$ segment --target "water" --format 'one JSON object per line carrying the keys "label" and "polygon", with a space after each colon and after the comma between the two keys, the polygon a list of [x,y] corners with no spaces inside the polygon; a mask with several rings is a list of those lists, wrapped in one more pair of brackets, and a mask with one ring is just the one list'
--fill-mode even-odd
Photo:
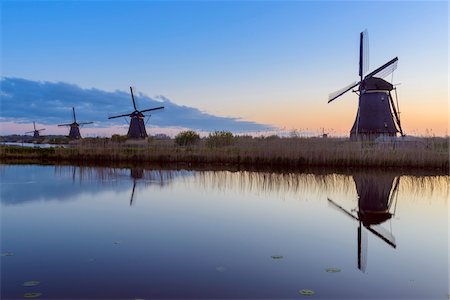
{"label": "water", "polygon": [[[0,167],[1,181],[1,253],[13,255],[1,257],[1,299],[22,298],[24,293],[39,292],[44,299],[63,299],[210,298],[306,298],[447,299],[449,293],[448,216],[449,176],[412,176],[389,173],[308,174],[213,171],[176,171],[48,166],[18,166],[4,165]],[[39,285],[32,287],[21,286],[25,281],[40,281]],[[300,290],[313,290],[313,296],[303,296]]]}
{"label": "water", "polygon": [[0,142],[0,145],[13,146],[29,147],[36,148],[43,148],[62,147],[66,147],[69,145],[65,144],[49,144],[41,143],[43,144],[32,143],[28,143],[10,142]]}

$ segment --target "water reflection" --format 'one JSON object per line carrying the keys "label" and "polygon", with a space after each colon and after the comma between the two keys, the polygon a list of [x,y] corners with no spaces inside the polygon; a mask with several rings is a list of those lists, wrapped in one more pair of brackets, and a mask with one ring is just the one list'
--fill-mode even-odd
{"label": "water reflection", "polygon": [[[59,166],[0,166],[1,229],[1,252],[13,252],[14,256],[1,258],[1,298],[11,299],[20,298],[26,291],[21,284],[32,279],[40,281],[39,291],[47,299],[148,298],[258,298],[290,299],[299,297],[300,290],[314,290],[317,298],[414,298],[431,299],[446,296],[448,285],[447,210],[450,176],[415,176],[398,173],[331,172],[309,173],[281,173],[272,172],[165,170],[138,167],[128,168],[103,168]],[[394,230],[383,230],[391,224]],[[369,258],[365,253],[370,243]],[[325,270],[341,270],[333,274]]]}
{"label": "water reflection", "polygon": [[[141,167],[117,168],[73,166],[22,166],[0,165],[0,175],[13,168],[6,178],[2,175],[0,197],[3,204],[17,204],[25,202],[48,200],[64,201],[69,200],[82,193],[95,193],[111,189],[118,192],[130,189],[129,203],[135,203],[134,198],[137,190],[157,186],[162,189],[170,186],[175,183],[188,189],[192,187],[225,193],[269,195],[283,199],[289,195],[312,195],[336,200],[333,196],[346,194],[348,198],[360,199],[359,206],[359,212],[374,210],[383,211],[389,204],[389,195],[393,186],[394,178],[401,179],[401,184],[397,181],[395,185],[397,193],[406,193],[422,201],[430,201],[434,197],[447,198],[450,189],[449,176],[414,176],[395,173],[384,173],[372,175],[368,173],[322,173],[318,174],[310,173],[284,173],[240,171],[236,172],[226,171],[205,171],[146,169]],[[378,213],[364,218],[389,216]],[[385,200],[372,201],[373,198]]]}
{"label": "water reflection", "polygon": [[368,242],[366,230],[370,232],[393,248],[397,248],[395,238],[392,233],[387,231],[379,225],[391,219],[395,214],[400,178],[391,174],[363,173],[359,173],[352,175],[354,180],[358,197],[358,207],[350,211],[344,208],[333,200],[328,198],[329,203],[335,208],[346,216],[358,221],[357,241],[358,239],[358,257],[357,264],[359,269],[364,273],[367,265],[367,254]]}

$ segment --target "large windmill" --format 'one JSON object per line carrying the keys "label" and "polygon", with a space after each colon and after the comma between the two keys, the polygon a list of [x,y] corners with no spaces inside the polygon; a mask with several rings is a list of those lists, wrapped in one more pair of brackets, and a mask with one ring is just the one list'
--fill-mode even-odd
{"label": "large windmill", "polygon": [[33,133],[33,137],[36,138],[38,138],[40,135],[40,131],[46,130],[44,129],[36,129],[35,123],[33,120],[33,125],[34,129],[33,131],[25,132],[25,134],[28,134]]}
{"label": "large windmill", "polygon": [[369,73],[368,38],[367,30],[360,33],[359,72],[360,80],[356,81],[342,89],[330,94],[328,102],[329,103],[359,85],[358,89],[354,91],[359,95],[357,115],[350,133],[350,138],[354,140],[359,139],[372,139],[380,136],[396,136],[398,131],[403,136],[398,107],[398,99],[397,106],[394,102],[391,91],[396,91],[394,86],[390,83],[382,79],[391,74],[397,67],[398,60],[397,56],[380,67]]}
{"label": "large windmill", "polygon": [[357,221],[359,225],[357,233],[358,243],[358,258],[357,262],[358,268],[363,272],[365,272],[367,261],[367,230],[395,249],[396,247],[395,237],[389,232],[379,225],[392,218],[395,214],[400,177],[389,176],[380,176],[372,174],[358,175],[353,176],[355,183],[358,196],[358,208],[350,211],[345,209],[334,201],[328,198],[329,203],[335,208],[349,217]]}
{"label": "large windmill", "polygon": [[133,93],[132,87],[130,87],[132,101],[134,110],[133,112],[109,117],[108,119],[123,117],[130,117],[129,129],[127,134],[129,138],[145,138],[148,136],[145,127],[144,121],[145,117],[144,113],[157,110],[164,109],[164,106],[148,109],[142,110],[138,110],[135,101]]}
{"label": "large windmill", "polygon": [[72,107],[73,117],[73,122],[71,123],[57,125],[60,126],[69,126],[70,128],[69,134],[69,138],[74,139],[80,139],[81,137],[80,131],[79,128],[80,126],[88,124],[92,124],[94,122],[82,122],[78,123],[76,119],[76,116],[74,107]]}

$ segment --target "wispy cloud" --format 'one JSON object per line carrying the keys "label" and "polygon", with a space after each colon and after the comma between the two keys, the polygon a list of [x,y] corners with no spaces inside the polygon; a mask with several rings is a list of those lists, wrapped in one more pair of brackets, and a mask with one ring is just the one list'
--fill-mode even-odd
{"label": "wispy cloud", "polygon": [[[77,121],[94,121],[96,127],[107,127],[121,125],[126,121],[119,119],[108,120],[107,118],[111,113],[120,112],[131,112],[132,108],[131,98],[129,92],[119,91],[109,92],[97,89],[84,89],[76,85],[62,82],[33,81],[20,78],[3,77],[0,82],[1,103],[0,112],[0,120],[4,122],[27,123],[34,121],[44,124],[51,124],[66,123],[71,121],[71,107],[76,106]],[[217,116],[203,112],[196,108],[179,105],[163,96],[152,98],[139,93],[136,98],[141,109],[164,106],[164,112],[152,115],[149,123],[161,127],[172,127],[189,128],[206,131],[219,130],[229,130],[235,132],[274,130],[273,126],[242,120],[238,118]]]}

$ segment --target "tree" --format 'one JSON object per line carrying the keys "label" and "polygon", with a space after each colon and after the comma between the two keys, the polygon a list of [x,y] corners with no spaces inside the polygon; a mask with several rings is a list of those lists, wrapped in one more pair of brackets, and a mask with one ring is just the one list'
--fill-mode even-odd
{"label": "tree", "polygon": [[196,144],[200,141],[200,137],[199,134],[194,131],[190,130],[186,130],[188,131],[183,131],[179,133],[175,136],[175,143],[180,146],[187,146]]}
{"label": "tree", "polygon": [[231,132],[227,131],[216,131],[214,132],[209,134],[209,135],[206,140],[206,145],[210,147],[216,147],[232,145],[235,141],[235,138]]}

